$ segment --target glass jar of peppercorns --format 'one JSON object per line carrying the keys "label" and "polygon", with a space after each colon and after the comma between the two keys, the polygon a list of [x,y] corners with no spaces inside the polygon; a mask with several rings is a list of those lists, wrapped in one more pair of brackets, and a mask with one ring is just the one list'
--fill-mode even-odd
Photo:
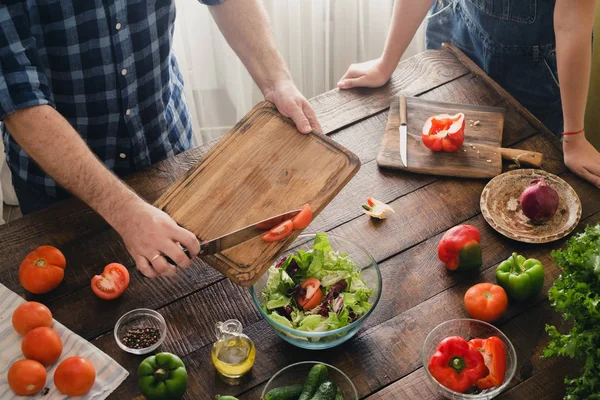
{"label": "glass jar of peppercorns", "polygon": [[132,354],[146,354],[151,352],[158,348],[165,338],[167,329],[165,320],[160,313],[150,309],[135,309],[125,314],[120,318],[115,326],[114,333],[115,339],[120,348]]}

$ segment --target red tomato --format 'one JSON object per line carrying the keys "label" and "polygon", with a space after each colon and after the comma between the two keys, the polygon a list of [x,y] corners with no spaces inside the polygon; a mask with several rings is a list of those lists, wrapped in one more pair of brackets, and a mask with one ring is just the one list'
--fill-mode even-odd
{"label": "red tomato", "polygon": [[95,275],[91,281],[91,286],[94,293],[100,298],[106,300],[110,300],[120,297],[129,285],[130,279],[129,272],[123,265],[116,263],[111,263],[106,266],[102,274],[103,275]]}
{"label": "red tomato", "polygon": [[23,336],[33,329],[40,327],[51,327],[53,322],[52,315],[49,309],[44,305],[38,302],[26,302],[15,309],[12,316],[12,324],[16,332]]}
{"label": "red tomato", "polygon": [[62,353],[63,346],[60,338],[56,332],[50,328],[46,327],[39,327],[30,331],[24,338],[21,344],[22,352],[25,358],[35,360],[46,366],[53,364],[59,359]]}
{"label": "red tomato", "polygon": [[21,285],[28,291],[35,294],[44,294],[54,289],[60,284],[64,277],[64,272],[66,265],[66,260],[63,254],[57,248],[50,246],[40,246],[26,257],[20,265],[18,274]]}
{"label": "red tomato", "polygon": [[43,365],[36,361],[32,360],[19,360],[11,365],[7,375],[7,379],[10,386],[14,393],[20,396],[29,396],[39,392],[44,387],[46,380],[46,371]]}
{"label": "red tomato", "polygon": [[319,280],[315,278],[309,278],[301,283],[301,287],[305,289],[307,293],[303,296],[296,297],[296,302],[305,310],[310,310],[314,308],[321,303],[323,296],[323,292],[319,285],[321,285]]}
{"label": "red tomato", "polygon": [[493,322],[499,319],[504,313],[508,305],[508,298],[506,293],[502,287],[488,283],[481,283],[473,286],[467,290],[464,297],[464,301],[467,312],[471,318],[479,319],[488,322]]}
{"label": "red tomato", "polygon": [[74,356],[65,359],[59,364],[54,374],[54,382],[58,390],[63,394],[70,396],[81,396],[89,392],[94,383],[96,375],[95,369],[90,361],[82,357]]}
{"label": "red tomato", "polygon": [[273,242],[281,240],[289,236],[291,233],[294,227],[292,220],[287,220],[273,228],[262,236],[262,239],[268,242]]}
{"label": "red tomato", "polygon": [[312,210],[309,204],[305,204],[302,208],[299,214],[296,215],[292,220],[294,230],[300,230],[305,228],[309,225],[312,220]]}

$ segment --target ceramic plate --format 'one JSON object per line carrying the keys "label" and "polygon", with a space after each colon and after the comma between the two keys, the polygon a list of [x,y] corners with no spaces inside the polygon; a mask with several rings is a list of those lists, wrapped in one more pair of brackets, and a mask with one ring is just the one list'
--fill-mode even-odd
{"label": "ceramic plate", "polygon": [[[557,176],[542,170],[532,169],[519,169],[502,174],[492,179],[483,190],[480,201],[480,205],[482,213],[487,222],[497,231],[507,237],[519,241],[529,243],[547,243],[563,238],[573,230],[580,220],[582,211],[580,200],[573,188],[566,182]],[[519,200],[521,193],[530,185],[532,180],[543,177],[548,185],[556,190],[559,195],[559,206],[557,212],[549,221],[542,223],[533,222],[523,214]]]}

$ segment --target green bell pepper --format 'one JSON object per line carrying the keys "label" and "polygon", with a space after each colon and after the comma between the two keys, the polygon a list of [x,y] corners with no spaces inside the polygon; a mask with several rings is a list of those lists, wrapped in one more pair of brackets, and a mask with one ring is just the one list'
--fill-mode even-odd
{"label": "green bell pepper", "polygon": [[513,253],[511,257],[506,260],[499,265],[496,270],[496,278],[499,285],[504,288],[509,296],[515,300],[520,301],[526,300],[534,296],[542,289],[544,281],[544,271],[542,263],[535,259],[527,259],[523,256]]}
{"label": "green bell pepper", "polygon": [[148,357],[141,362],[138,369],[138,381],[139,387],[146,399],[151,400],[161,400],[178,399],[185,393],[187,386],[187,373],[183,361],[177,356],[170,353],[163,352]]}

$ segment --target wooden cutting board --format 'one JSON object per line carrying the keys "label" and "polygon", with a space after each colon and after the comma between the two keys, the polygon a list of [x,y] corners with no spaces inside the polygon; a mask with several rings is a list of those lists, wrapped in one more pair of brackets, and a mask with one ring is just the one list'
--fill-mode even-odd
{"label": "wooden cutting board", "polygon": [[[156,201],[155,205],[166,212],[179,224],[194,233],[202,240],[209,240],[280,213],[300,207],[307,202],[311,205],[314,219],[334,197],[359,170],[361,162],[357,156],[326,136],[314,133],[307,135],[299,133],[291,120],[282,116],[271,103],[263,102],[257,105],[194,166]],[[212,256],[202,257],[207,263],[221,272],[238,285],[251,286],[299,235],[301,231],[294,231],[291,237],[281,242],[267,243],[259,237]]]}
{"label": "wooden cutting board", "polygon": [[[504,114],[503,108],[436,102],[418,98],[407,97],[407,124],[408,128],[407,149],[407,168],[402,165],[399,149],[399,97],[394,97],[391,104],[385,134],[377,158],[378,165],[382,167],[405,170],[418,173],[461,177],[490,178],[499,175],[502,171],[502,158],[516,158],[522,163],[540,167],[542,160],[542,154],[513,149],[501,149]],[[424,123],[430,117],[437,114],[448,114],[453,115],[460,112],[465,113],[465,140],[461,149],[454,153],[433,152],[421,143],[421,134]]]}

